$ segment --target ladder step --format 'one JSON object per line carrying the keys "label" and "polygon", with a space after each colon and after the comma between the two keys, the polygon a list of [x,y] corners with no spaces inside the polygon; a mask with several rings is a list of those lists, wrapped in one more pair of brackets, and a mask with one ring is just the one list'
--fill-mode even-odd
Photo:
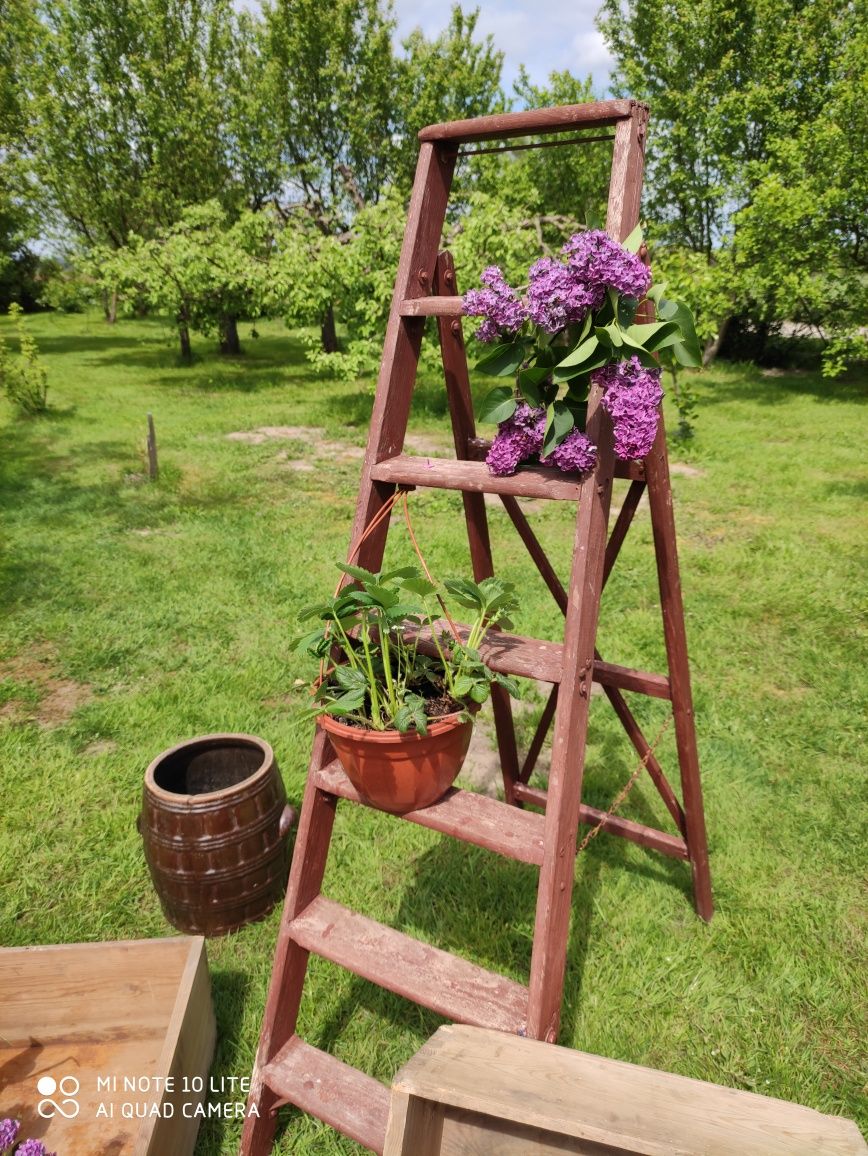
{"label": "ladder step", "polygon": [[526,987],[463,959],[417,940],[355,912],[323,896],[318,896],[289,925],[289,934],[297,944],[398,995],[424,1006],[453,1021],[514,1033],[525,1030],[529,994]]}
{"label": "ladder step", "polygon": [[[562,644],[492,630],[480,646],[480,652],[487,665],[494,671],[532,678],[551,683],[560,682],[562,674],[563,650]],[[432,640],[430,627],[419,631],[409,627],[406,631],[406,638],[411,641],[418,636],[420,650],[425,654],[437,656],[436,645]],[[448,622],[441,620],[435,625],[439,636],[445,633],[448,639],[452,637]],[[465,643],[470,629],[466,625],[455,623],[462,639]]]}
{"label": "ladder step", "polygon": [[[563,644],[493,630],[483,642],[480,651],[486,663],[493,671],[536,679],[543,682],[560,683],[562,676]],[[601,685],[635,692],[662,699],[671,699],[671,691],[668,677],[597,660],[593,667],[593,681]],[[419,650],[436,657],[436,647],[431,640],[431,631],[427,628],[419,632]],[[468,629],[465,625],[456,624],[459,633],[466,642]],[[438,632],[450,634],[448,625],[444,620],[438,624]],[[417,633],[409,628],[407,638],[414,638]]]}
{"label": "ladder step", "polygon": [[[519,861],[540,867],[543,859],[545,816],[515,807],[478,793],[452,788],[437,802],[423,809],[403,814],[400,818],[454,837]],[[331,794],[357,803],[364,802],[346,775],[337,759],[317,772],[316,787]]]}
{"label": "ladder step", "polygon": [[378,1081],[294,1036],[289,1042],[263,1070],[263,1080],[280,1098],[315,1116],[381,1156],[384,1150],[390,1098],[389,1089]]}
{"label": "ladder step", "polygon": [[540,498],[575,501],[579,499],[582,483],[580,475],[563,473],[553,467],[521,466],[516,474],[504,477],[493,476],[484,462],[448,460],[403,454],[381,461],[372,468],[371,476],[374,480],[396,484]]}

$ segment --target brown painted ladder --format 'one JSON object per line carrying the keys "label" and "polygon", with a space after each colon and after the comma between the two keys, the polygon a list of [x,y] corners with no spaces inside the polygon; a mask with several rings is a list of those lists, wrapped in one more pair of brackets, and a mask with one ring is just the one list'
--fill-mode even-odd
{"label": "brown painted ladder", "polygon": [[[313,952],[452,1020],[555,1042],[559,1028],[578,828],[593,825],[691,864],[696,912],[708,921],[713,911],[665,438],[662,422],[652,452],[640,463],[615,462],[611,424],[592,386],[587,431],[599,450],[594,474],[579,478],[537,465],[505,478],[490,475],[475,433],[460,318],[462,310],[450,255],[438,251],[452,177],[461,145],[549,134],[615,129],[606,231],[623,240],[638,222],[648,108],[634,101],[619,100],[479,118],[429,127],[420,132],[421,148],[386,337],[352,539],[357,539],[396,488],[435,487],[462,491],[475,579],[494,572],[483,495],[497,493],[566,618],[562,645],[498,632],[490,637],[486,658],[494,669],[552,683],[551,694],[525,762],[520,764],[508,695],[495,684],[493,704],[506,801],[454,788],[440,802],[402,818],[538,867],[539,881],[529,987],[525,987],[350,911],[320,893],[338,799],[360,801],[320,730],[316,734],[249,1102],[260,1114],[247,1117],[241,1147],[244,1156],[263,1156],[272,1149],[275,1107],[291,1102],[378,1153],[383,1149],[388,1108],[388,1088],[302,1040],[295,1032],[309,953]],[[604,662],[595,650],[600,594],[645,490],[651,512],[669,676],[641,672]],[[672,817],[676,833],[668,833],[585,806],[581,799],[591,682],[601,684]],[[437,316],[457,460],[427,459],[402,453],[425,318]],[[570,587],[563,588],[516,500],[526,496],[578,503]],[[625,690],[671,701],[683,796],[679,803],[623,695]],[[527,785],[551,722],[555,723],[547,791]],[[382,565],[388,519],[362,545],[357,564],[375,571]],[[612,481],[617,476],[631,483],[607,544]]]}

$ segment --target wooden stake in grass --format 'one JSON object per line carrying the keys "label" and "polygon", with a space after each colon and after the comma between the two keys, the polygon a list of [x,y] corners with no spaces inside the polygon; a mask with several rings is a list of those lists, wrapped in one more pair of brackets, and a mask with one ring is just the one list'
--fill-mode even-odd
{"label": "wooden stake in grass", "polygon": [[155,481],[158,476],[158,471],[157,448],[154,422],[152,414],[148,412],[147,416],[148,428],[147,444],[149,471],[149,476],[151,481]]}

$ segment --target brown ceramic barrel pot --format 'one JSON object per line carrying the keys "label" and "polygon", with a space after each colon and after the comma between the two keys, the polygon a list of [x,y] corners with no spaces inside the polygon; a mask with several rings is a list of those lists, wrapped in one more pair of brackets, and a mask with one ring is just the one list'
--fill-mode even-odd
{"label": "brown ceramic barrel pot", "polygon": [[241,734],[211,734],[180,743],[155,758],[146,771],[139,825],[146,859],[167,920],[184,932],[211,935],[223,934],[266,916],[284,892],[288,866],[288,833],[295,820],[270,745],[257,737]]}

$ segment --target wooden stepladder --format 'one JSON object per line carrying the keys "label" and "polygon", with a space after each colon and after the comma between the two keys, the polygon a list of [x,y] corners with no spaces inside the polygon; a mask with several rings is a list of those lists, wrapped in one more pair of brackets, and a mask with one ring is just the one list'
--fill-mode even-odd
{"label": "wooden stepladder", "polygon": [[[452,176],[462,145],[573,132],[575,144],[604,129],[615,131],[606,231],[620,240],[638,223],[648,108],[634,101],[620,100],[493,116],[429,127],[420,132],[421,149],[388,326],[352,538],[355,543],[396,488],[435,487],[462,491],[475,579],[494,573],[483,495],[497,493],[566,619],[562,644],[498,632],[489,637],[486,656],[491,668],[552,683],[552,691],[524,763],[519,759],[509,697],[495,684],[493,705],[506,801],[453,788],[440,802],[402,818],[540,868],[529,987],[521,985],[379,924],[328,899],[321,891],[338,799],[360,802],[321,730],[315,738],[249,1104],[258,1110],[247,1117],[240,1152],[260,1156],[271,1150],[275,1108],[289,1103],[313,1114],[376,1152],[383,1152],[389,1092],[382,1084],[303,1041],[295,1032],[310,951],[452,1020],[555,1042],[559,1025],[579,824],[595,826],[691,864],[696,912],[708,921],[713,911],[665,437],[662,422],[652,451],[643,462],[623,463],[614,460],[612,427],[593,386],[588,409],[588,435],[599,446],[595,472],[581,477],[538,466],[521,468],[513,477],[492,477],[483,460],[485,445],[476,439],[460,318],[462,308],[450,255],[438,251]],[[646,673],[604,662],[595,649],[600,596],[639,503],[646,490],[652,520],[669,676]],[[581,802],[591,682],[601,684],[672,817],[676,834],[598,811]],[[429,315],[437,318],[456,453],[455,460],[427,459],[402,453],[424,326]],[[516,500],[523,495],[578,503],[569,588],[563,588]],[[626,690],[670,701],[681,775],[681,802],[675,794],[622,694]],[[357,553],[357,564],[376,572],[382,564],[388,526],[386,518]],[[547,791],[528,785],[532,769],[552,722],[554,726]],[[615,477],[631,482],[607,543],[612,484]]]}

